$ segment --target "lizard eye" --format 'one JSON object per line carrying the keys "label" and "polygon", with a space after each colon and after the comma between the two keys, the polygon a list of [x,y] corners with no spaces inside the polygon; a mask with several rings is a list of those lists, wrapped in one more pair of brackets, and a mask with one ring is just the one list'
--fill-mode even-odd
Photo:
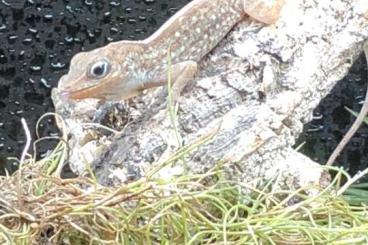
{"label": "lizard eye", "polygon": [[93,78],[100,78],[105,77],[108,73],[110,69],[110,64],[105,60],[100,60],[102,61],[98,61],[91,65],[89,72],[89,75]]}

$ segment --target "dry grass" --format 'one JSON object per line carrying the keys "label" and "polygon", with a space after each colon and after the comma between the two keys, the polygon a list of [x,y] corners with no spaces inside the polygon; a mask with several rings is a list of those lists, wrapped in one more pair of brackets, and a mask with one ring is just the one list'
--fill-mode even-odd
{"label": "dry grass", "polygon": [[[0,177],[0,242],[11,244],[170,244],[355,244],[368,244],[368,211],[365,205],[351,206],[341,194],[347,186],[339,187],[343,179],[350,178],[340,169],[330,186],[313,197],[306,195],[303,189],[292,191],[284,190],[272,191],[272,181],[261,188],[255,189],[243,183],[230,182],[223,179],[220,167],[202,175],[184,176],[169,180],[145,178],[120,187],[105,187],[98,184],[92,176],[88,178],[62,179],[53,175],[58,167],[58,162],[66,151],[61,143],[48,158],[39,162],[25,161],[22,167],[21,176],[19,171],[13,175]],[[253,195],[241,195],[244,189],[252,190]],[[214,181],[209,185],[207,180],[210,176]]]}

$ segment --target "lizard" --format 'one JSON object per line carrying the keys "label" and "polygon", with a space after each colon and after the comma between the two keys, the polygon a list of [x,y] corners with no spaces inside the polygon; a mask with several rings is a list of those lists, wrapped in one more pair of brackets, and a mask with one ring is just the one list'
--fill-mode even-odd
{"label": "lizard", "polygon": [[[193,0],[176,13],[155,32],[146,39],[137,41],[124,40],[111,43],[103,47],[86,52],[80,52],[73,57],[70,63],[69,72],[60,78],[57,92],[62,100],[80,100],[90,98],[112,101],[119,101],[131,98],[139,94],[146,89],[167,85],[169,68],[171,75],[173,99],[184,88],[187,82],[193,79],[197,71],[198,62],[218,44],[237,23],[247,16],[267,24],[272,24],[278,19],[281,10],[286,0]],[[170,51],[170,60],[167,58]]]}
{"label": "lizard", "polygon": [[[368,113],[368,85],[363,105],[356,119],[351,126],[348,131],[343,137],[343,138],[330,156],[326,163],[326,165],[330,166],[334,163],[336,159],[340,154],[346,145],[351,139],[359,128],[363,122]],[[367,63],[368,65],[368,41],[367,41],[363,44],[363,48],[365,55]]]}

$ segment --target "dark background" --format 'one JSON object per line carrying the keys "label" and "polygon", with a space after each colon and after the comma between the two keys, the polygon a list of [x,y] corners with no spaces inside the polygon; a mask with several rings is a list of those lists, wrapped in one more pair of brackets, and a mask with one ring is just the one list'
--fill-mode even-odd
{"label": "dark background", "polygon": [[[70,60],[73,55],[83,50],[90,50],[104,45],[109,42],[125,39],[135,40],[147,37],[159,27],[173,14],[191,0],[116,0],[112,1],[70,0],[0,0],[0,160],[0,174],[4,173],[4,167],[11,171],[15,169],[14,160],[9,160],[8,157],[19,157],[24,145],[24,135],[20,122],[21,117],[25,117],[35,140],[36,136],[34,128],[39,117],[46,112],[53,111],[53,107],[50,95],[51,88],[57,85],[58,79],[67,72]],[[320,119],[316,120],[305,126],[305,132],[297,143],[308,142],[301,150],[316,160],[321,162],[325,161],[354,119],[342,106],[346,105],[358,111],[366,88],[365,72],[365,65],[363,57],[356,62],[351,72],[318,107],[315,113]],[[363,128],[350,144],[340,159],[345,167],[349,167],[353,170],[362,169],[367,161],[367,129]],[[57,135],[57,130],[52,119],[49,117],[42,121],[38,130],[41,136]],[[37,155],[40,157],[53,147],[56,142],[44,141],[37,149]]]}
{"label": "dark background", "polygon": [[[304,142],[306,144],[299,150],[314,160],[321,163],[326,162],[328,158],[355,120],[355,116],[351,115],[344,107],[348,107],[356,112],[359,112],[364,101],[368,81],[367,74],[367,66],[363,53],[356,61],[345,78],[338,82],[329,95],[325,97],[314,111],[314,120],[304,126],[304,131],[298,140],[296,146]],[[352,139],[345,148],[343,152],[337,160],[335,165],[341,165],[352,174],[364,169],[368,167],[368,127],[364,123]]]}

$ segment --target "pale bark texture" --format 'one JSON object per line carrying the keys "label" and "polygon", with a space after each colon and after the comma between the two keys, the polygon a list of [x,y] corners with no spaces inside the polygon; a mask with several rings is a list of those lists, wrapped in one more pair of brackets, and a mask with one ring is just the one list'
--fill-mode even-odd
{"label": "pale bark texture", "polygon": [[[164,162],[183,147],[193,147],[177,161],[156,174],[164,179],[187,172],[202,173],[219,164],[225,165],[226,175],[229,179],[251,183],[278,177],[284,183],[297,187],[312,184],[321,184],[325,179],[325,175],[319,165],[294,150],[294,144],[305,123],[311,120],[313,110],[322,98],[326,96],[338,80],[342,79],[361,51],[362,43],[368,36],[368,1],[336,0],[330,1],[290,0],[283,9],[281,17],[275,25],[265,26],[249,19],[242,22],[200,63],[200,70],[195,79],[184,90],[178,101],[177,116],[171,118],[167,108],[167,87],[148,91],[144,95],[127,102],[100,104],[93,100],[65,103],[54,96],[56,110],[64,119],[66,126],[63,130],[71,135],[69,143],[71,149],[70,162],[73,171],[79,174],[84,174],[86,163],[93,167],[99,180],[105,184],[116,184],[145,176],[150,167]],[[112,133],[99,127],[86,124],[91,122],[100,123],[116,129],[121,133]]]}

